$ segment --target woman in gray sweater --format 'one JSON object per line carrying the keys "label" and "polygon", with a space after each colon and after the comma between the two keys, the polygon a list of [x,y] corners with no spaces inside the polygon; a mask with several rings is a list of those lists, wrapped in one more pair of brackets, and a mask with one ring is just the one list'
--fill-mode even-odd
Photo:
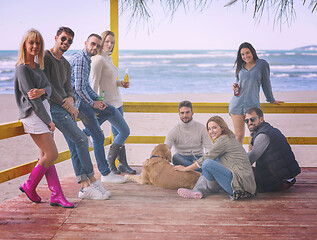
{"label": "woman in gray sweater", "polygon": [[40,157],[38,162],[32,171],[27,181],[20,186],[20,190],[26,194],[30,200],[37,203],[41,202],[41,198],[36,191],[36,187],[45,174],[49,188],[52,192],[50,204],[53,206],[60,206],[73,209],[74,205],[66,200],[63,193],[54,164],[58,156],[58,152],[53,138],[53,134],[55,127],[50,114],[50,107],[48,101],[51,94],[51,87],[43,71],[44,63],[43,59],[44,49],[44,42],[40,33],[36,29],[31,29],[25,33],[22,39],[21,45],[19,50],[15,73],[15,96],[19,112],[19,117],[23,125],[25,132],[30,134],[33,140],[40,150]]}
{"label": "woman in gray sweater", "polygon": [[175,169],[181,171],[192,171],[198,167],[202,167],[202,175],[198,180],[193,190],[182,188],[178,189],[178,193],[181,197],[188,198],[201,198],[206,194],[216,192],[221,188],[228,193],[233,200],[254,196],[256,189],[256,185],[252,169],[247,154],[241,144],[235,139],[234,135],[222,118],[218,116],[213,116],[207,121],[206,125],[210,138],[215,142],[204,156],[188,167],[180,166],[175,166]]}
{"label": "woman in gray sweater", "polygon": [[[232,119],[236,138],[242,145],[244,140],[245,130],[244,115],[247,110],[252,107],[256,107],[260,108],[260,99],[259,95],[261,86],[266,97],[266,101],[275,104],[280,104],[282,101],[275,100],[272,90],[270,78],[270,68],[268,63],[263,59],[259,59],[253,46],[249,42],[245,42],[240,45],[237,53],[237,57],[235,62],[236,68],[235,76],[236,80],[232,87],[235,93],[229,104],[229,113]],[[235,91],[237,86],[239,89],[238,93]]]}

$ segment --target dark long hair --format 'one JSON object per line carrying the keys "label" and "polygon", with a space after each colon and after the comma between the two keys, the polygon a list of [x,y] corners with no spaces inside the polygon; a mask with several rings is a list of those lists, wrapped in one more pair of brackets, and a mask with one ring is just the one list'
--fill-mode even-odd
{"label": "dark long hair", "polygon": [[242,67],[245,62],[242,60],[241,53],[241,49],[244,48],[248,48],[253,56],[254,61],[256,61],[258,58],[256,51],[253,46],[249,43],[247,42],[243,42],[239,47],[237,54],[236,60],[234,66],[236,66],[236,70],[235,75],[238,80],[238,74]]}

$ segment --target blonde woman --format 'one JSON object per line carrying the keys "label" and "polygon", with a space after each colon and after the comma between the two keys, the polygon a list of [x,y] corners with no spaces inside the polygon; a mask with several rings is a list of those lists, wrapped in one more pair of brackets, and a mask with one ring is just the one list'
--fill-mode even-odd
{"label": "blonde woman", "polygon": [[[91,74],[92,88],[99,96],[104,95],[104,101],[109,104],[117,108],[121,115],[123,116],[123,103],[119,89],[119,87],[129,88],[129,82],[126,82],[117,80],[118,76],[118,68],[114,64],[111,56],[115,43],[115,36],[113,32],[109,31],[106,31],[101,34],[102,42],[100,53],[93,57],[92,56],[91,70]],[[124,144],[125,139],[121,136],[127,135],[121,132],[126,130],[124,128],[118,129],[111,125],[115,145],[110,147],[110,154],[112,147],[120,146],[117,156],[111,154],[108,158],[109,164],[112,171],[117,174],[123,172],[131,174],[136,174],[135,170],[131,169],[127,162],[125,145]],[[116,156],[119,161],[118,169],[116,169],[114,162]]]}
{"label": "blonde woman", "polygon": [[180,166],[175,166],[175,169],[181,171],[192,171],[198,167],[202,167],[202,175],[198,180],[193,190],[182,188],[178,189],[178,194],[182,197],[199,199],[209,193],[216,192],[221,188],[234,200],[241,198],[245,198],[253,196],[256,191],[256,185],[251,165],[248,158],[247,154],[241,144],[235,139],[234,135],[224,120],[220,116],[215,116],[208,119],[206,126],[209,136],[215,142],[204,156],[188,167]]}
{"label": "blonde woman", "polygon": [[15,96],[19,111],[19,117],[23,125],[25,132],[30,134],[34,142],[38,147],[40,151],[40,157],[38,162],[29,177],[27,181],[20,186],[20,190],[26,194],[30,200],[37,203],[41,202],[41,198],[36,191],[36,187],[45,174],[49,188],[52,192],[50,204],[53,206],[60,206],[73,209],[74,205],[66,200],[63,193],[54,164],[58,156],[58,152],[53,137],[53,133],[55,129],[55,125],[52,121],[50,113],[50,108],[48,100],[51,94],[51,87],[43,71],[44,63],[44,42],[40,33],[36,29],[31,29],[23,36],[18,55],[15,72]]}

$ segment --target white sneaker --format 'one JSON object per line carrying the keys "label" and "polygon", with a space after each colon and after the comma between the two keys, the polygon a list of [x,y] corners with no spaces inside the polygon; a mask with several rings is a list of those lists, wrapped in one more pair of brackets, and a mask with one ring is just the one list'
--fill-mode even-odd
{"label": "white sneaker", "polygon": [[90,185],[90,186],[80,190],[78,196],[79,198],[84,199],[102,200],[108,199],[109,198],[108,195],[103,194],[102,192],[97,189],[94,185]]}
{"label": "white sneaker", "polygon": [[111,172],[109,174],[105,176],[101,176],[101,182],[112,183],[123,183],[127,181],[128,180],[124,177],[117,175],[116,175]]}
{"label": "white sneaker", "polygon": [[108,197],[108,199],[111,195],[111,192],[105,188],[101,182],[102,181],[97,180],[94,182],[90,184],[92,185],[101,192],[105,195],[109,196]]}

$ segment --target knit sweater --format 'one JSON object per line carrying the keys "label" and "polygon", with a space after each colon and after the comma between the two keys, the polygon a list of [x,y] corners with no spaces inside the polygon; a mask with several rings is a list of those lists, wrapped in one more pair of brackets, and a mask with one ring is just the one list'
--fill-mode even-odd
{"label": "knit sweater", "polygon": [[[16,101],[19,111],[19,117],[20,119],[28,117],[32,112],[33,109],[35,113],[45,124],[49,124],[52,121],[43,104],[42,101],[49,98],[51,94],[51,87],[44,73],[40,68],[38,64],[35,65],[37,66],[33,69],[25,65],[20,65],[16,66],[15,73],[15,95]],[[27,94],[30,90],[35,88],[40,89],[45,89],[45,94],[38,98],[31,100]]]}
{"label": "knit sweater", "polygon": [[201,167],[203,163],[206,159],[210,159],[214,160],[219,159],[219,163],[224,166],[232,172],[233,178],[231,184],[233,191],[244,190],[252,194],[254,194],[256,190],[256,185],[253,172],[252,167],[250,163],[246,152],[240,143],[235,139],[234,134],[230,138],[226,135],[222,135],[217,138],[212,146],[205,155],[201,158],[197,160],[198,165]]}
{"label": "knit sweater", "polygon": [[271,84],[270,79],[270,71],[269,64],[263,59],[257,59],[254,66],[248,71],[243,66],[239,72],[238,84],[240,85],[240,92],[239,96],[233,96],[229,104],[229,113],[239,115],[244,115],[247,110],[252,107],[256,107],[260,108],[260,99],[259,94],[261,85],[266,98],[266,102],[272,102],[275,100],[273,96]]}
{"label": "knit sweater", "polygon": [[57,59],[49,50],[46,49],[44,59],[44,71],[46,75],[48,80],[51,84],[52,90],[52,94],[50,98],[50,105],[63,105],[63,99],[70,97],[74,97],[74,92],[72,88],[71,81],[71,67],[68,61],[62,56],[61,59]]}
{"label": "knit sweater", "polygon": [[212,146],[212,142],[209,137],[206,129],[204,125],[196,121],[193,120],[188,123],[185,123],[181,121],[175,126],[170,130],[165,140],[165,144],[167,144],[170,148],[174,147],[175,151],[180,154],[185,155],[193,155],[191,154],[202,156],[204,152],[204,148],[209,148]]}
{"label": "knit sweater", "polygon": [[104,90],[104,101],[112,105],[117,108],[121,107],[123,104],[123,102],[120,94],[119,87],[122,87],[121,81],[117,80],[118,74],[118,69],[113,63],[112,56],[107,52],[101,49],[101,53],[91,58],[92,61],[91,66],[91,84],[94,91],[100,95]]}

